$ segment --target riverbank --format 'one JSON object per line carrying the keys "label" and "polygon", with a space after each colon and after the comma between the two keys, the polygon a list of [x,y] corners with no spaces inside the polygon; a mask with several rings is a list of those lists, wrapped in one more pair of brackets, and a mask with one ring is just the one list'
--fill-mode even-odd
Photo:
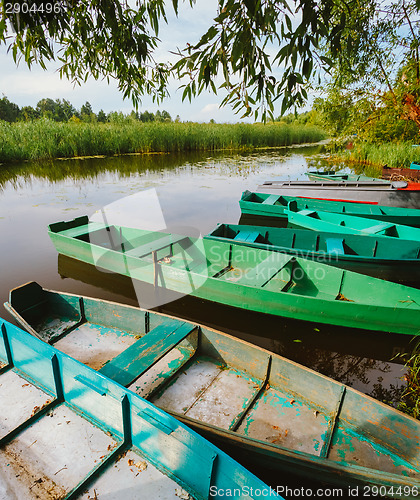
{"label": "riverbank", "polygon": [[414,147],[412,142],[403,142],[401,143],[387,143],[383,144],[361,143],[356,143],[353,148],[337,153],[334,159],[335,163],[337,160],[356,167],[356,171],[364,171],[367,175],[381,177],[382,175],[382,168],[386,165],[390,168],[409,168],[412,161],[420,160],[420,147]]}
{"label": "riverbank", "polygon": [[47,119],[42,119],[29,122],[18,122],[14,123],[0,122],[0,162],[8,162],[41,159],[134,153],[156,153],[200,151],[214,151],[222,149],[249,149],[261,147],[276,147],[315,142],[325,139],[327,134],[319,128],[313,126],[291,125],[281,123],[259,124],[214,124],[165,122],[161,123],[143,123],[135,121],[127,123],[83,123],[57,122]]}

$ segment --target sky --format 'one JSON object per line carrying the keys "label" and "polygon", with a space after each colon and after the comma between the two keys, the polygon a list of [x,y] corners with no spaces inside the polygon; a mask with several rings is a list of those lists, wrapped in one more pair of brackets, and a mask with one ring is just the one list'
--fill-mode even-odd
{"label": "sky", "polygon": [[[23,62],[16,67],[11,54],[7,54],[7,48],[3,44],[0,48],[0,97],[4,96],[21,107],[27,105],[35,107],[38,101],[43,98],[60,99],[68,99],[78,110],[87,100],[92,105],[93,111],[97,113],[101,108],[107,113],[111,111],[121,111],[128,114],[133,108],[131,100],[123,100],[115,82],[108,83],[104,80],[89,79],[83,86],[75,86],[69,81],[60,77],[57,71],[58,64],[50,63],[46,72],[38,66],[33,66],[30,71]],[[217,2],[213,0],[198,1],[193,9],[180,1],[180,14],[178,18],[168,10],[168,25],[163,25],[160,35],[161,45],[157,57],[163,61],[172,58],[170,51],[184,47],[186,42],[195,43],[206,30],[217,13]],[[179,114],[182,121],[190,121],[207,122],[212,119],[219,123],[240,121],[240,115],[235,114],[229,107],[219,108],[224,94],[205,93],[193,100],[191,104],[187,101],[182,102],[182,89],[177,90],[181,82],[173,81],[170,86],[171,97],[157,105],[145,96],[139,107],[140,112],[147,110],[153,112],[158,109],[168,111],[173,119]]]}

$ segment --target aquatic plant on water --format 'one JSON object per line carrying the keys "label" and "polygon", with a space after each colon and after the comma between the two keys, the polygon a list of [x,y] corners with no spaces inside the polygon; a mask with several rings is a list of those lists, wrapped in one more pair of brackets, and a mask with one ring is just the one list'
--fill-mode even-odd
{"label": "aquatic plant on water", "polygon": [[413,350],[409,355],[406,363],[407,371],[404,377],[405,379],[406,385],[401,396],[401,401],[398,406],[399,410],[410,415],[416,419],[420,419],[420,342],[417,342]]}

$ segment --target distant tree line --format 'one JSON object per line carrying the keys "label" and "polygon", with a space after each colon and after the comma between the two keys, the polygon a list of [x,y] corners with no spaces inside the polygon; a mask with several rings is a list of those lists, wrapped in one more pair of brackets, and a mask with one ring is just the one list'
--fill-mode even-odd
{"label": "distant tree line", "polygon": [[[45,98],[40,100],[35,107],[27,106],[20,107],[5,96],[0,99],[0,119],[9,122],[26,121],[30,121],[42,118],[47,118],[59,122],[65,122],[69,121],[78,122],[122,122],[128,120],[135,120],[143,122],[172,122],[171,115],[165,110],[154,113],[148,111],[140,112],[133,110],[130,114],[126,115],[121,112],[114,112],[106,113],[101,109],[96,115],[93,111],[91,104],[88,101],[77,110],[67,99],[57,99]],[[174,121],[180,121],[179,115]]]}

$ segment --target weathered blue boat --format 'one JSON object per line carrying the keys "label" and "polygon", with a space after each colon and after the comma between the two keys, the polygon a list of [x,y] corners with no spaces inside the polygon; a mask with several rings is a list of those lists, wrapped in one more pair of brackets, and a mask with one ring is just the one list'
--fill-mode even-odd
{"label": "weathered blue boat", "polygon": [[350,215],[387,222],[408,225],[406,226],[420,227],[420,210],[397,207],[383,206],[372,204],[325,200],[275,194],[259,193],[244,191],[239,202],[242,214],[260,218],[275,218],[279,220],[279,225],[287,226],[287,215],[284,211],[287,209],[290,202],[295,202],[298,210],[308,209]]}
{"label": "weathered blue boat", "polygon": [[420,286],[420,242],[372,236],[368,238],[362,235],[341,233],[314,231],[292,228],[279,228],[259,226],[224,224],[220,224],[204,238],[220,241],[232,242],[251,247],[265,249],[270,249],[292,255],[303,257],[380,278],[403,283],[409,283],[413,286]]}
{"label": "weathered blue boat", "polygon": [[[11,291],[7,308],[28,331],[99,371],[103,375],[127,387],[213,440],[241,454],[245,452],[260,466],[300,474],[304,477],[338,484],[343,487],[350,485],[373,485],[400,491],[399,498],[420,487],[420,422],[333,380],[275,354],[223,333],[175,318],[116,303],[45,290],[34,282]],[[167,432],[174,426],[159,414],[157,426]],[[226,464],[224,474],[234,474]],[[105,383],[101,376],[100,392]]]}
{"label": "weathered blue boat", "polygon": [[193,499],[224,498],[226,491],[235,491],[239,498],[259,498],[255,491],[265,491],[267,496],[276,495],[269,487],[212,444],[166,413],[114,381],[5,321],[0,319],[0,415],[0,497],[10,499],[57,499],[62,498],[105,499]]}
{"label": "weathered blue boat", "polygon": [[362,218],[360,217],[308,209],[302,210],[298,210],[296,202],[290,202],[289,209],[284,211],[288,218],[288,227],[297,227],[319,231],[352,234],[385,238],[394,238],[400,240],[407,240],[420,243],[420,228],[416,228],[400,224],[384,222],[379,220]]}

